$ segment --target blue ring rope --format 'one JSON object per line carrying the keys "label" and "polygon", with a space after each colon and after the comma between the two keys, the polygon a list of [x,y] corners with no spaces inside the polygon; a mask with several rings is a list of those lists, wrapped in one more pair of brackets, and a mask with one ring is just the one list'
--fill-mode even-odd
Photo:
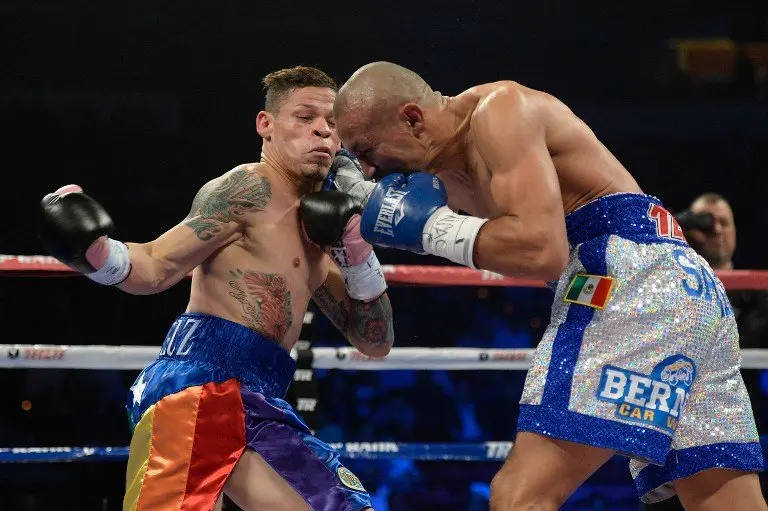
{"label": "blue ring rope", "polygon": [[[330,445],[338,450],[342,458],[349,459],[377,460],[408,459],[423,461],[503,461],[513,443],[506,441],[497,442],[471,443],[410,443],[388,442],[356,442],[334,443]],[[49,463],[89,461],[126,461],[130,449],[126,447],[28,447],[0,448],[0,463]],[[768,435],[762,435],[761,442],[764,453],[768,455]]]}

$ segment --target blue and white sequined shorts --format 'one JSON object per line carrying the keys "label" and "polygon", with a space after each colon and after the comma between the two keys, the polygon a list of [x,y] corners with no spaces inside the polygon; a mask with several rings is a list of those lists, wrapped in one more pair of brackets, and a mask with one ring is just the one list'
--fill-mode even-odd
{"label": "blue and white sequined shorts", "polygon": [[617,194],[603,197],[567,215],[566,222],[571,252],[569,265],[557,284],[550,322],[529,370],[521,403],[518,431],[528,431],[576,442],[607,448],[632,458],[629,466],[640,496],[644,502],[657,502],[675,494],[671,482],[715,466],[756,472],[763,469],[763,459],[749,398],[739,370],[741,361],[735,319],[723,287],[707,263],[690,248],[673,218],[654,197],[636,194]]}

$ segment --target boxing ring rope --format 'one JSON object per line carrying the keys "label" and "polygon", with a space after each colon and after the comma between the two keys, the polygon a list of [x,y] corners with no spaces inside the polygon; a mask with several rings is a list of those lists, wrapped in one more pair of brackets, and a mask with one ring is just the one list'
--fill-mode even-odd
{"label": "boxing ring rope", "polygon": [[[465,267],[401,265],[381,265],[387,279],[387,283],[392,285],[459,286],[529,287],[547,287],[543,281],[511,278],[485,270],[475,270]],[[49,256],[37,255],[0,255],[0,276],[77,276],[81,275]],[[768,290],[768,270],[721,270],[715,272],[728,290]]]}
{"label": "boxing ring rope", "polygon": [[[385,357],[375,358],[363,354],[351,347],[312,347],[312,369],[371,370],[527,370],[534,354],[535,349],[429,348],[409,347],[395,348]],[[157,358],[160,346],[91,346],[6,344],[0,344],[0,353],[7,353],[6,358],[0,358],[0,368],[72,369],[129,370],[140,370]],[[768,369],[768,349],[742,349],[742,369]],[[295,360],[298,354],[294,349],[291,354]]]}
{"label": "boxing ring rope", "polygon": [[[379,460],[408,459],[422,461],[500,461],[504,460],[512,446],[512,442],[498,442],[437,444],[386,442],[356,442],[328,443],[346,459]],[[0,448],[0,463],[53,463],[87,461],[125,461],[128,457],[130,447],[30,447]]]}
{"label": "boxing ring rope", "polygon": [[[528,370],[535,349],[422,348],[418,347],[393,348],[389,355],[379,358],[369,357],[350,347],[311,347],[313,369],[370,370]],[[30,369],[141,370],[159,355],[160,346],[82,346],[31,344],[0,344],[0,369]],[[502,461],[506,456],[513,442],[493,441],[478,443],[428,444],[389,442],[348,442],[331,444],[346,459],[401,459],[447,461]],[[388,281],[391,285],[545,287],[545,282],[509,278],[492,272],[459,267],[382,265]],[[0,463],[66,462],[85,461],[125,461],[128,456],[128,446],[114,447],[24,447],[0,448]],[[80,275],[49,256],[0,255],[0,276],[76,276]],[[732,270],[715,272],[728,290],[768,290],[768,271],[752,270]],[[768,369],[768,349],[743,349],[743,369]],[[761,437],[764,452],[768,450],[768,435]],[[294,349],[291,354],[296,359],[298,354]]]}

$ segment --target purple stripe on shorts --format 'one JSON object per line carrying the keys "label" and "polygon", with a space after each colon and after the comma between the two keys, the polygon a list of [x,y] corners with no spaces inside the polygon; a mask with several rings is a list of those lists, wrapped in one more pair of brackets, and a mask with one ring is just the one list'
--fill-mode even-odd
{"label": "purple stripe on shorts", "polygon": [[284,416],[283,412],[266,402],[263,396],[244,390],[242,391],[245,413],[247,447],[261,455],[279,475],[287,481],[304,499],[313,511],[353,511],[344,491],[338,484],[335,476],[324,463],[306,445],[292,427],[278,421]]}

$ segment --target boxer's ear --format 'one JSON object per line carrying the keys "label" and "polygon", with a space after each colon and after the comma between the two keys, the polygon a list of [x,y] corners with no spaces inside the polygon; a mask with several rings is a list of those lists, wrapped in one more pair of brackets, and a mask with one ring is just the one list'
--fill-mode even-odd
{"label": "boxer's ear", "polygon": [[424,112],[418,103],[407,103],[401,107],[401,115],[403,119],[408,125],[415,135],[417,136],[424,130]]}
{"label": "boxer's ear", "polygon": [[260,111],[257,115],[256,120],[256,128],[257,132],[260,136],[266,140],[269,140],[272,132],[273,131],[274,119],[272,114],[268,112],[264,111]]}

